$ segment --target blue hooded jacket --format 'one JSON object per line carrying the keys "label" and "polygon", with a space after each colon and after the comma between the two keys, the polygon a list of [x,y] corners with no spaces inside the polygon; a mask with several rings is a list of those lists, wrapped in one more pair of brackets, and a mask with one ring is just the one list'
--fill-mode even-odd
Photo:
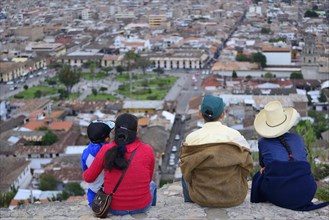
{"label": "blue hooded jacket", "polygon": [[[80,162],[81,162],[82,170],[84,171],[90,167],[95,157],[101,148],[105,143],[94,143],[90,142],[87,148],[83,151]],[[99,189],[100,189],[104,182],[104,171],[101,172],[101,173],[93,183],[89,183],[88,186],[89,187],[88,190],[87,194],[89,206],[91,206],[91,205],[96,194]]]}

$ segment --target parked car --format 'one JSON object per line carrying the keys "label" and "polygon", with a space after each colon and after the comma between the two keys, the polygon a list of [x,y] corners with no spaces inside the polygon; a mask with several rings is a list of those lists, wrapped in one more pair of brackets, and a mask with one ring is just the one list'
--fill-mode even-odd
{"label": "parked car", "polygon": [[180,138],[180,135],[178,134],[176,134],[174,139],[177,140],[181,139]]}
{"label": "parked car", "polygon": [[177,147],[175,146],[172,147],[172,152],[177,152]]}
{"label": "parked car", "polygon": [[171,166],[175,165],[175,163],[174,159],[170,159],[169,162],[170,167]]}

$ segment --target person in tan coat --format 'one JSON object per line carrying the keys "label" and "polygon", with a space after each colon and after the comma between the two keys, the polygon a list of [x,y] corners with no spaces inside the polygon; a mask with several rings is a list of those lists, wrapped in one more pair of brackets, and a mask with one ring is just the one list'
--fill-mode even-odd
{"label": "person in tan coat", "polygon": [[182,145],[180,154],[184,200],[186,202],[194,202],[202,206],[211,207],[232,207],[241,204],[245,199],[248,190],[247,177],[250,173],[253,165],[251,156],[250,147],[244,137],[237,131],[222,124],[221,121],[224,116],[224,101],[219,97],[210,95],[206,95],[202,100],[201,107],[199,114],[203,119],[205,123],[203,127],[189,134]]}

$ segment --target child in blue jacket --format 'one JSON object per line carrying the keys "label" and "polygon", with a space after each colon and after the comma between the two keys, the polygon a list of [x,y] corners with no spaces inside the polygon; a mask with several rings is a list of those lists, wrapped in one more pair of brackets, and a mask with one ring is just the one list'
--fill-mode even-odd
{"label": "child in blue jacket", "polygon": [[[83,152],[81,157],[81,161],[82,170],[84,171],[90,167],[96,155],[99,151],[103,145],[110,142],[110,133],[114,127],[116,123],[110,121],[93,120],[89,125],[87,129],[87,134],[90,141],[89,145],[87,147]],[[88,203],[90,207],[97,192],[103,184],[104,180],[104,170],[97,178],[93,183],[89,183],[87,195],[88,199]]]}

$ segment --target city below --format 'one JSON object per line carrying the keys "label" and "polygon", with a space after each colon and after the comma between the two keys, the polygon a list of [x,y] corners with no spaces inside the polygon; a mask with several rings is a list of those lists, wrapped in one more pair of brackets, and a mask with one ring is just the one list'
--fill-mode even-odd
{"label": "city below", "polygon": [[1,172],[0,189],[0,207],[14,208],[25,203],[65,200],[74,196],[85,196],[88,185],[82,180],[81,155],[89,142],[86,131],[91,121],[98,119],[115,121],[118,115],[127,112],[138,116],[139,138],[153,147],[156,159],[154,179],[160,189],[165,184],[181,178],[179,155],[186,136],[203,125],[198,115],[202,98],[206,94],[220,96],[226,104],[224,124],[239,131],[251,145],[255,173],[258,168],[258,136],[253,125],[256,114],[270,101],[277,100],[285,107],[294,107],[300,115],[300,123],[312,123],[305,138],[318,187],[327,191],[316,198],[329,198],[329,37],[329,1],[283,0],[163,0],[71,0],[67,1],[53,0],[28,0],[22,1],[4,0],[0,6],[0,165]]}

